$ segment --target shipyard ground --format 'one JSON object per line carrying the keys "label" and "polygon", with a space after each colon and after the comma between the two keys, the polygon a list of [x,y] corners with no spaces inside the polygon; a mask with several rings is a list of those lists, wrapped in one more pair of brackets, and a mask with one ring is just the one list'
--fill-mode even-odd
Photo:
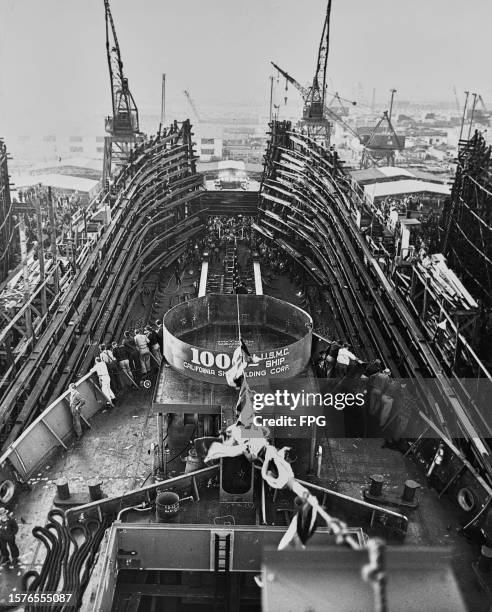
{"label": "shipyard ground", "polygon": [[[41,568],[44,553],[43,546],[31,533],[33,527],[44,524],[48,512],[53,506],[56,479],[63,477],[67,479],[72,492],[86,492],[88,481],[95,477],[103,481],[103,492],[109,496],[139,487],[149,475],[151,470],[150,444],[157,439],[156,421],[152,413],[152,389],[130,390],[118,400],[113,410],[103,410],[93,418],[91,430],[85,430],[82,440],[58,455],[29,484],[29,490],[21,494],[14,509],[19,525],[18,544],[21,552],[20,563],[0,568],[0,607],[6,606],[9,593],[21,591],[21,576],[24,571]],[[471,566],[478,554],[478,548],[470,543],[458,532],[456,520],[451,508],[426,485],[425,477],[411,460],[400,453],[382,447],[383,439],[328,438],[322,430],[318,430],[318,443],[323,447],[322,464],[319,479],[308,473],[307,453],[298,453],[298,460],[293,467],[297,477],[360,499],[370,474],[377,473],[383,474],[390,489],[400,490],[405,480],[412,478],[421,484],[419,508],[408,513],[409,527],[404,544],[419,546],[442,546],[448,549],[451,562],[468,609],[476,612],[488,610],[490,603],[479,587]],[[180,521],[186,523],[213,523],[214,518],[226,514],[234,514],[234,510],[219,503],[218,491],[212,487],[199,504],[188,504],[179,516]],[[184,464],[176,454],[186,446],[193,426],[179,432],[170,430],[169,443],[170,451],[169,476],[184,472]],[[276,525],[286,525],[285,515],[275,511],[293,502],[282,494],[268,512],[269,517],[277,516]],[[167,286],[170,297],[190,290],[186,283],[178,291],[172,279]],[[286,300],[286,294],[292,295],[293,286],[285,279],[277,289]],[[134,317],[138,321],[149,308],[143,298]],[[146,514],[131,520],[155,521],[154,517]],[[91,600],[92,581],[86,594],[85,601]],[[236,524],[248,519],[238,516]]]}

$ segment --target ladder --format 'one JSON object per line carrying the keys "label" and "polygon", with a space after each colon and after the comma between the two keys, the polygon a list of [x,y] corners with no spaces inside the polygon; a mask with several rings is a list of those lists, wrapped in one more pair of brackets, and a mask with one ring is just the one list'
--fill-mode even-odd
{"label": "ladder", "polygon": [[234,293],[234,277],[236,270],[237,262],[237,258],[236,247],[232,245],[226,247],[225,260],[224,264],[225,268],[224,283],[223,289],[225,293]]}

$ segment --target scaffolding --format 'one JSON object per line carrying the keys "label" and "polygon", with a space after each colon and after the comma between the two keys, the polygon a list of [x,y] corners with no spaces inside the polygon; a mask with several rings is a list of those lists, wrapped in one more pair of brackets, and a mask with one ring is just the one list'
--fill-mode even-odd
{"label": "scaffolding", "polygon": [[[253,228],[275,248],[281,249],[319,285],[324,288],[324,297],[331,311],[336,337],[346,339],[360,358],[366,361],[382,357],[392,372],[413,380],[426,411],[445,427],[456,427],[460,438],[472,443],[480,461],[487,456],[482,466],[490,475],[489,451],[481,439],[491,437],[492,430],[485,404],[482,380],[487,383],[492,380],[487,370],[470,346],[464,334],[472,331],[476,324],[476,301],[465,293],[452,273],[433,260],[432,269],[415,266],[410,279],[410,293],[402,295],[389,280],[379,262],[372,254],[365,236],[360,230],[354,214],[359,197],[352,188],[336,152],[327,150],[306,135],[290,129],[287,123],[274,122],[270,125],[271,141],[268,147],[262,184],[259,217]],[[419,301],[420,311],[413,312],[411,298]],[[445,348],[447,363],[441,357]],[[470,375],[469,383],[462,378]]]}
{"label": "scaffolding", "polygon": [[[197,172],[190,123],[186,121],[179,125],[175,123],[134,150],[129,161],[116,176],[112,192],[101,192],[95,205],[97,218],[106,207],[112,206],[110,224],[106,232],[96,232],[96,237],[77,258],[76,270],[60,278],[60,293],[48,305],[48,311],[43,314],[34,303],[48,279],[31,288],[30,297],[16,314],[0,331],[0,344],[11,348],[11,358],[3,372],[0,368],[0,443],[10,444],[50,403],[52,398],[61,395],[71,381],[86,373],[93,364],[93,346],[112,338],[120,337],[135,301],[148,274],[165,262],[181,255],[188,239],[202,231],[199,201],[203,179]],[[10,347],[10,335],[27,311],[32,311],[33,336],[23,337],[20,343]],[[95,217],[90,223],[97,224]]]}
{"label": "scaffolding", "polygon": [[471,139],[460,141],[457,170],[450,200],[445,204],[441,221],[442,251],[446,256],[451,267],[455,270],[474,297],[480,301],[485,309],[490,310],[492,306],[492,170],[491,147],[486,145],[483,135],[477,130]]}
{"label": "scaffolding", "polygon": [[8,166],[7,161],[8,157],[7,150],[5,143],[0,139],[0,238],[0,284],[7,277],[9,270],[13,267],[16,250],[18,246],[16,236],[12,204],[10,196]]}

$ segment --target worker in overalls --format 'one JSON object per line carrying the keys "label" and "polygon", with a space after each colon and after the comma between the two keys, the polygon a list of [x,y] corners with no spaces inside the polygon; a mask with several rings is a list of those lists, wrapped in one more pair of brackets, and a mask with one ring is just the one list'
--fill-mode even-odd
{"label": "worker in overalls", "polygon": [[2,565],[6,565],[11,562],[16,563],[18,560],[19,554],[19,550],[16,544],[15,537],[18,531],[18,525],[11,512],[9,512],[6,508],[2,507],[0,510],[0,562]]}
{"label": "worker in overalls", "polygon": [[69,386],[70,394],[70,406],[72,417],[73,426],[77,439],[80,439],[82,436],[82,427],[80,411],[85,404],[85,400],[82,396],[78,391],[75,384],[71,383]]}

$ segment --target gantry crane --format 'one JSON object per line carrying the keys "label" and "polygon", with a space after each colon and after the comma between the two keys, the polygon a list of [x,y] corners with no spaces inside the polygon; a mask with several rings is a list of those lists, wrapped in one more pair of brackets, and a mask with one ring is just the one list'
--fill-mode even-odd
{"label": "gantry crane", "polygon": [[104,0],[106,29],[106,49],[110,80],[112,103],[112,116],[106,117],[105,128],[109,135],[105,137],[103,169],[103,184],[106,185],[108,180],[111,176],[113,166],[121,166],[127,162],[132,148],[144,137],[140,132],[138,110],[132,94],[129,88],[128,79],[124,76],[121,55],[117,36],[108,0]]}
{"label": "gantry crane", "polygon": [[306,129],[309,136],[314,140],[322,143],[327,149],[330,142],[330,122],[327,115],[327,110],[325,102],[326,86],[326,74],[329,44],[330,19],[331,9],[331,0],[328,0],[327,9],[318,51],[316,70],[311,87],[303,87],[298,82],[272,62],[273,66],[293,85],[300,91],[304,102],[303,117],[301,122]]}
{"label": "gantry crane", "polygon": [[366,168],[376,166],[395,166],[395,155],[396,151],[401,151],[405,145],[405,137],[397,135],[393,127],[388,111],[385,111],[373,129],[369,134],[360,134],[361,141],[364,146],[361,162],[361,168]]}
{"label": "gantry crane", "polygon": [[198,122],[202,122],[196,106],[188,91],[184,89],[184,92],[183,92],[187,99],[193,111]]}
{"label": "gantry crane", "polygon": [[394,97],[397,90],[393,88],[390,91],[391,95],[390,102],[389,111],[385,111],[371,132],[360,136],[365,147],[363,151],[361,162],[361,168],[384,165],[389,166],[395,165],[395,154],[404,148],[405,142],[404,136],[397,135],[392,124],[391,120],[393,108]]}

